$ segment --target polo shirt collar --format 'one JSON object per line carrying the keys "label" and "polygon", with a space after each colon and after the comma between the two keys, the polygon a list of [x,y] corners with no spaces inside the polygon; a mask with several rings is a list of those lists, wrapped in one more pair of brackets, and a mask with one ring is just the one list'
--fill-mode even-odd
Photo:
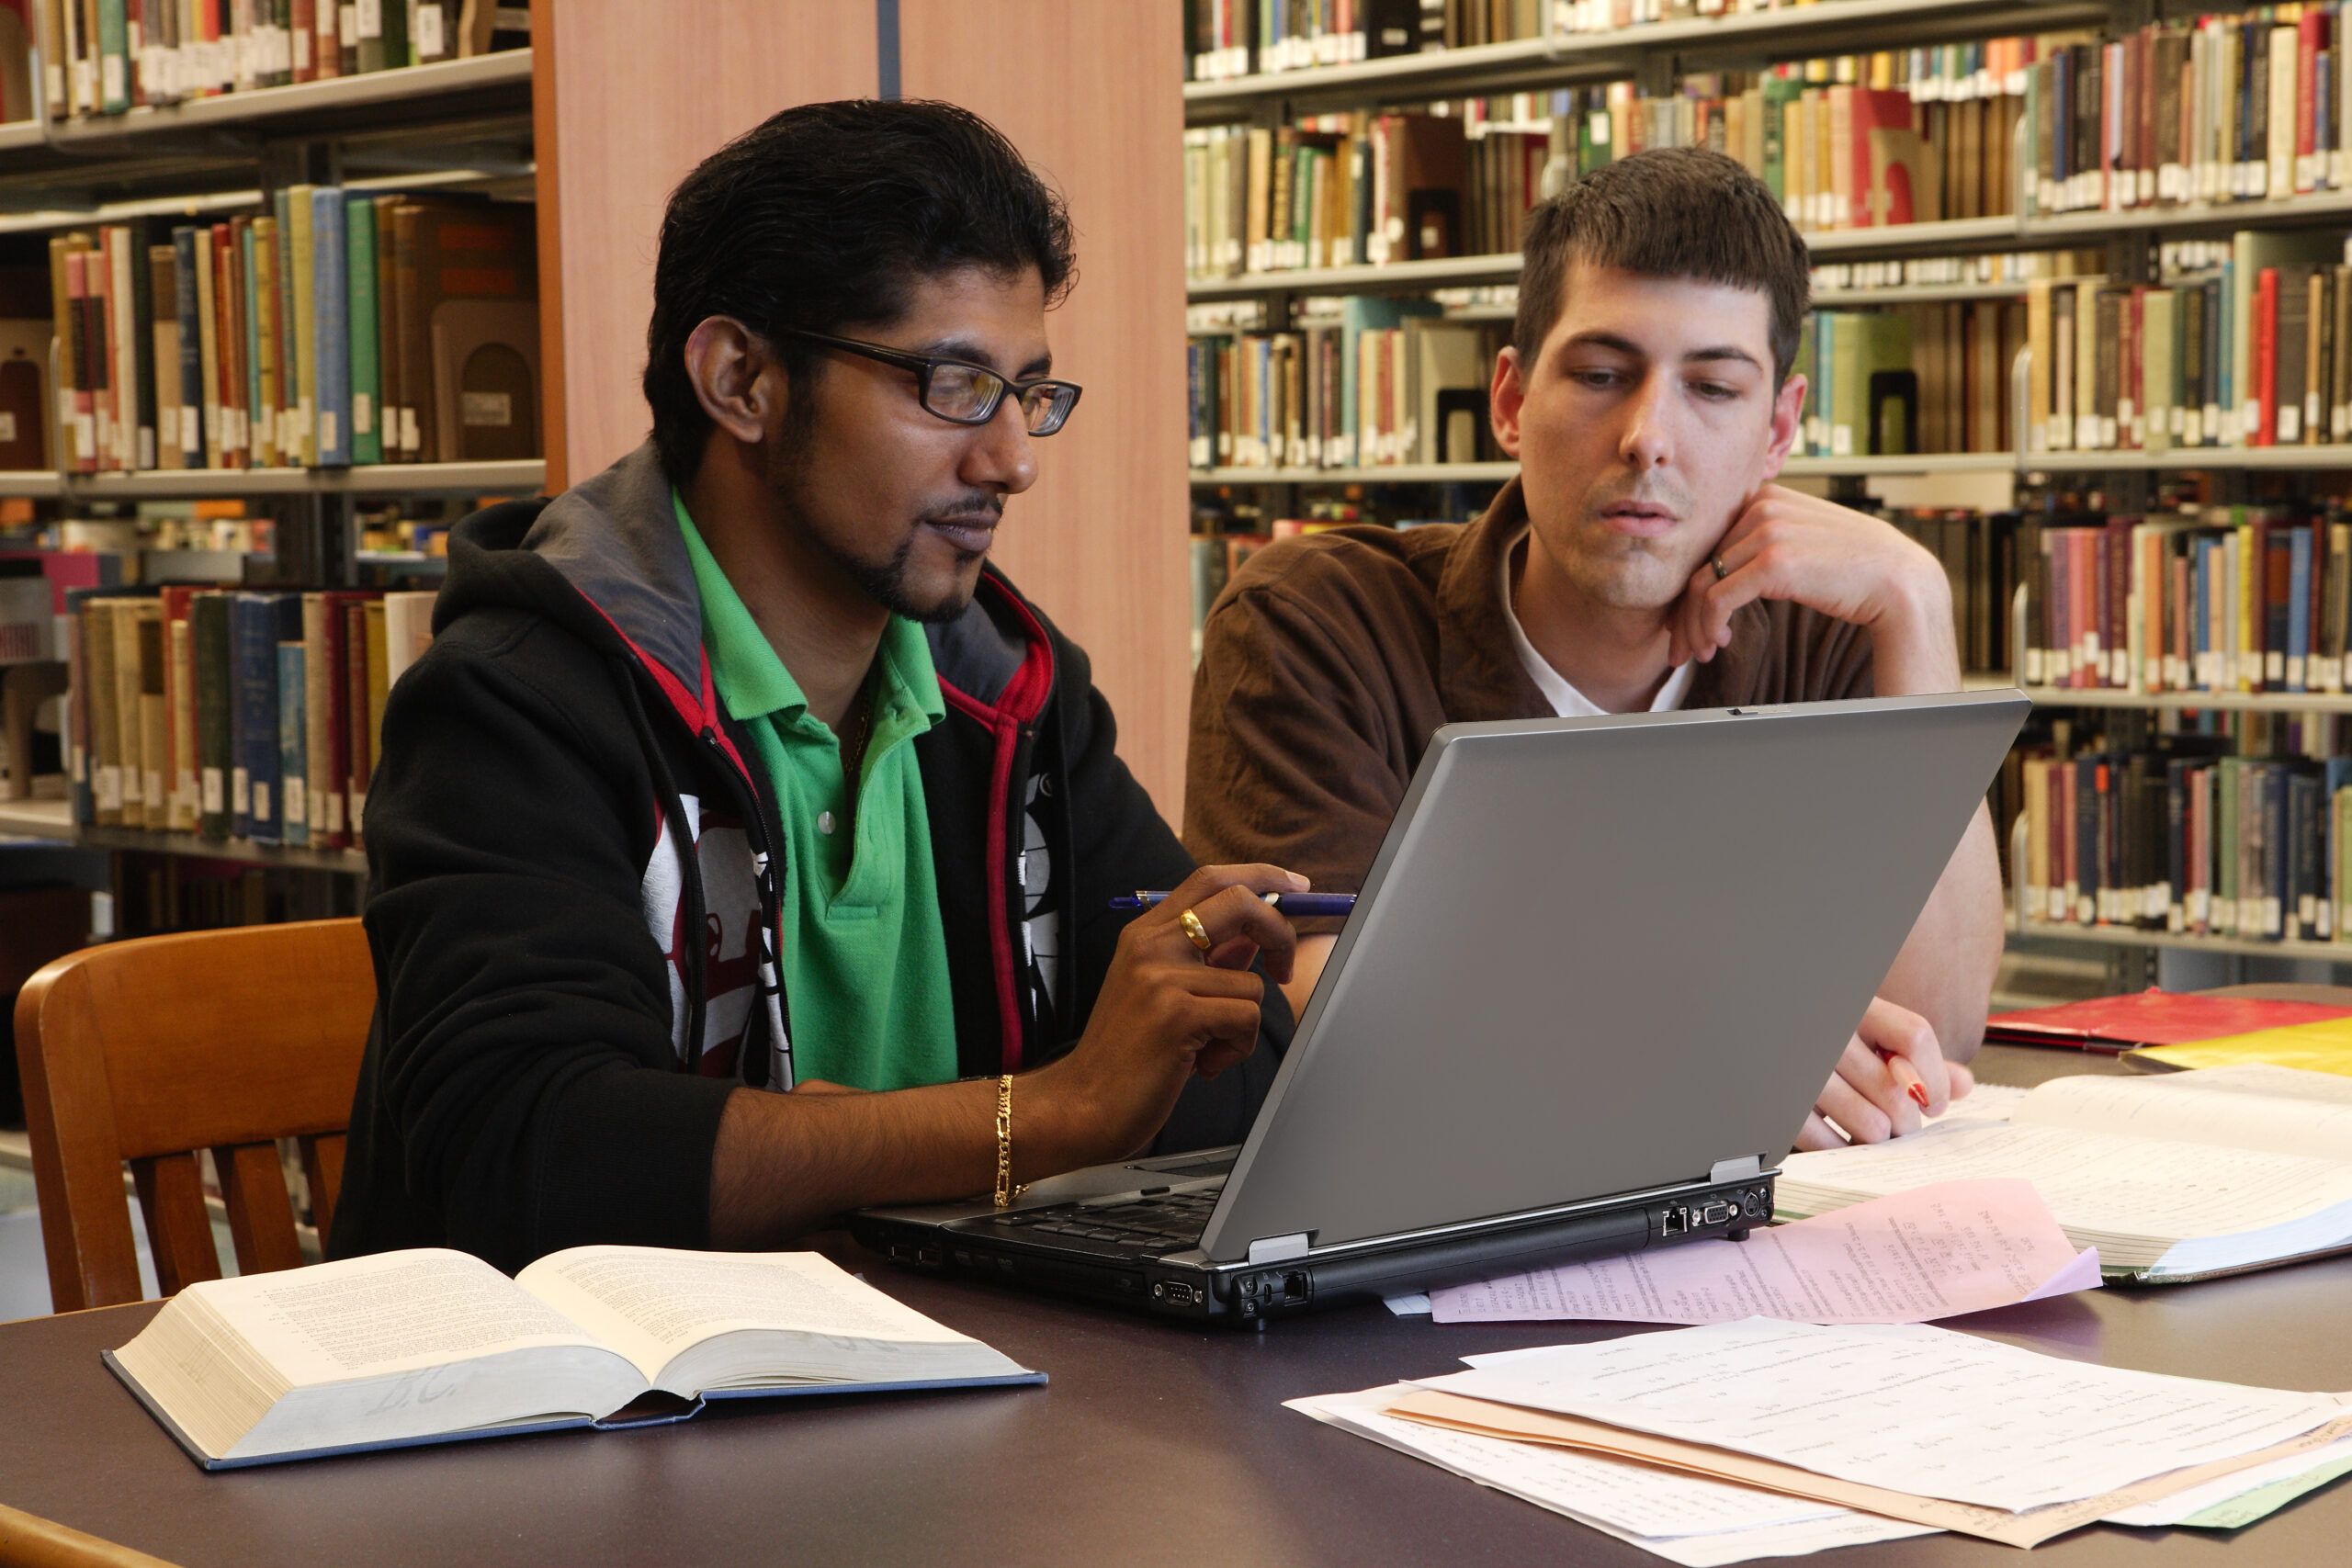
{"label": "polo shirt collar", "polygon": [[[775,722],[787,728],[808,715],[807,697],[711,554],[673,487],[672,503],[701,593],[714,683],[729,716],[741,722],[773,716]],[[910,706],[924,723],[888,727],[897,733],[920,732],[944,718],[944,702],[923,628],[903,616],[889,616],[876,652],[882,682],[876,689],[877,731],[869,745],[878,753],[885,739],[883,716]]]}

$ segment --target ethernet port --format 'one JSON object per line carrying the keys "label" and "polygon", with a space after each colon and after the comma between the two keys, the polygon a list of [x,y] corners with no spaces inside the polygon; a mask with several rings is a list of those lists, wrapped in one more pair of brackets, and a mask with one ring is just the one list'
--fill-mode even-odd
{"label": "ethernet port", "polygon": [[1660,1233],[1661,1236],[1676,1236],[1683,1234],[1688,1230],[1690,1223],[1690,1213],[1687,1207],[1680,1205],[1672,1205],[1665,1210],[1661,1217]]}

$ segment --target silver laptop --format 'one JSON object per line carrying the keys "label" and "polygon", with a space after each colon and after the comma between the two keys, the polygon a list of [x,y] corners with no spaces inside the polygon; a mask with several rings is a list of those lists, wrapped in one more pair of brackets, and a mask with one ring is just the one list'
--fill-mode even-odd
{"label": "silver laptop", "polygon": [[1333,1304],[1709,1236],[1740,1237],[1771,1213],[1775,1170],[1925,903],[2030,706],[2017,692],[1448,726],[1432,739],[1245,1142],[1236,1147],[1096,1167],[1035,1184],[1012,1210],[979,1201],[865,1211],[852,1219],[859,1239],[899,1262],[1198,1319],[1250,1323]]}

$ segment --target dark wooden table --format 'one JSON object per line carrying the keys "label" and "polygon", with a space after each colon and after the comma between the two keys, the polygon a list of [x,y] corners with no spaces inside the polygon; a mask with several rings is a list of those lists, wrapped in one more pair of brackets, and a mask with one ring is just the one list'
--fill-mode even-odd
{"label": "dark wooden table", "polygon": [[[1091,1308],[923,1279],[860,1259],[868,1278],[914,1306],[1052,1374],[1049,1388],[730,1404],[677,1427],[493,1440],[209,1475],[198,1470],[98,1363],[98,1349],[127,1341],[156,1309],[150,1303],[0,1325],[0,1503],[181,1563],[200,1564],[698,1562],[1289,1564],[1645,1563],[1663,1562],[1556,1516],[1281,1409],[1282,1400],[1453,1370],[1464,1353],[1616,1336],[1625,1325],[1439,1326],[1371,1309],[1331,1314],[1251,1334],[1200,1334]],[[2052,1353],[2120,1366],[2302,1389],[2352,1390],[2352,1258],[2154,1292],[2108,1291],[1959,1320],[1958,1326]],[[2259,1568],[2352,1562],[2352,1485],[2336,1484],[2233,1536],[2096,1528],[2036,1549],[2035,1563],[2169,1565],[2232,1554]],[[1840,1551],[1839,1568],[2018,1562],[2010,1549],[1947,1535]]]}

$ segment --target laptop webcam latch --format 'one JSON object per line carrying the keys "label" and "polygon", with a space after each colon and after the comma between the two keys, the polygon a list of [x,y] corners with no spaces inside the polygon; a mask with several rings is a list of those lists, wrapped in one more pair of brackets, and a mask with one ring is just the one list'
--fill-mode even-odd
{"label": "laptop webcam latch", "polygon": [[1739,1158],[1716,1162],[1711,1169],[1709,1180],[1714,1182],[1731,1181],[1759,1176],[1762,1170],[1762,1157],[1757,1154]]}
{"label": "laptop webcam latch", "polygon": [[1303,1232],[1285,1235],[1252,1240],[1247,1253],[1247,1261],[1252,1265],[1277,1263],[1304,1257],[1311,1247],[1308,1234]]}

